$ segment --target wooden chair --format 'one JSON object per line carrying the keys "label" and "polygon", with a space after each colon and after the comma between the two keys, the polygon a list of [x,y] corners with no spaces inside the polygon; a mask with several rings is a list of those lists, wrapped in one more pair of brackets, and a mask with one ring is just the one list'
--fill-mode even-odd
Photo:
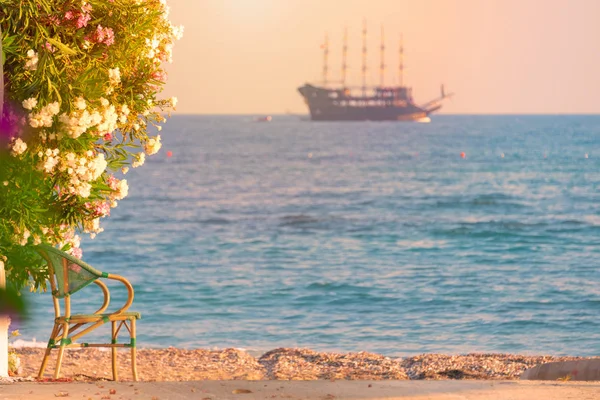
{"label": "wooden chair", "polygon": [[[110,347],[112,354],[112,371],[114,381],[118,380],[117,361],[117,347],[131,348],[131,360],[133,380],[138,381],[136,362],[136,320],[142,318],[140,313],[127,311],[133,301],[134,293],[132,286],[128,280],[118,275],[109,274],[97,270],[84,262],[66,253],[48,245],[41,244],[35,248],[47,262],[55,311],[55,322],[39,372],[38,377],[42,379],[51,350],[59,348],[56,368],[54,374],[55,379],[59,378],[62,359],[65,347]],[[93,282],[100,287],[104,295],[104,301],[101,307],[93,314],[71,314],[71,295],[87,286]],[[105,278],[119,281],[124,284],[128,292],[128,298],[125,304],[115,312],[109,313],[104,313],[110,303],[110,295],[107,286],[98,278]],[[102,344],[90,343],[74,343],[80,338],[108,322],[112,324],[111,343]],[[117,344],[117,338],[120,330],[124,326],[130,333],[130,344]],[[59,299],[64,299],[64,315],[61,315]]]}

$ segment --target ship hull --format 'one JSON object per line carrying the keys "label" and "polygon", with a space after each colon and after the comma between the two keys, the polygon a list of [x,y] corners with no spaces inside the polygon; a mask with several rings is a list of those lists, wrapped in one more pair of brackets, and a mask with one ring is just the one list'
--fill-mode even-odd
{"label": "ship hull", "polygon": [[[439,108],[428,110],[415,105],[410,98],[376,97],[354,97],[345,95],[345,90],[332,90],[307,84],[297,89],[303,97],[310,111],[311,120],[316,121],[420,121],[428,117],[431,112]],[[395,93],[405,94],[400,88]],[[394,93],[392,88],[389,93]]]}
{"label": "ship hull", "polygon": [[311,120],[316,121],[418,121],[425,118],[429,115],[422,110],[412,110],[402,107],[391,107],[387,108],[371,107],[333,107],[309,107]]}

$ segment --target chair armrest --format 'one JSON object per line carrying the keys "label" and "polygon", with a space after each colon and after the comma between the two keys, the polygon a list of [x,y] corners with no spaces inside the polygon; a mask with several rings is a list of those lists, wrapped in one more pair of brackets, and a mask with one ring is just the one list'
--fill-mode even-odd
{"label": "chair armrest", "polygon": [[115,312],[111,313],[112,314],[117,315],[122,313],[126,311],[131,305],[133,301],[134,297],[134,291],[132,286],[129,281],[125,278],[121,276],[112,274],[108,274],[107,279],[115,280],[119,281],[124,284],[127,289],[128,293],[128,298],[126,302],[120,309]]}
{"label": "chair armrest", "polygon": [[104,283],[99,280],[97,280],[93,282],[102,289],[104,296],[104,300],[103,304],[100,309],[99,309],[93,314],[100,314],[104,312],[108,306],[110,302],[110,295],[109,291],[107,287]]}

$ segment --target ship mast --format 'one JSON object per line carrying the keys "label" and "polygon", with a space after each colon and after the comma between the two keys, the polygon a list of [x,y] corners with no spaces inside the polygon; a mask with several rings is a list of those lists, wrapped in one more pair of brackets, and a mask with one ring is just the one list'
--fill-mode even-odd
{"label": "ship mast", "polygon": [[382,24],[381,29],[381,36],[380,57],[380,87],[383,87],[384,85],[385,65],[384,61],[385,55],[384,34],[384,28]]}
{"label": "ship mast", "polygon": [[344,33],[344,38],[342,52],[342,87],[345,88],[346,86],[346,82],[347,62],[346,64],[347,56],[347,46],[348,32],[347,28],[345,28]]}
{"label": "ship mast", "polygon": [[362,57],[362,91],[363,97],[366,96],[366,87],[367,55],[367,27],[366,20],[367,19],[363,20],[363,27],[362,34],[363,38]]}
{"label": "ship mast", "polygon": [[403,79],[404,65],[403,61],[404,55],[403,40],[403,36],[401,33],[400,37],[399,58],[399,86],[402,87],[403,85]]}
{"label": "ship mast", "polygon": [[328,34],[325,35],[325,40],[323,46],[323,68],[322,72],[323,78],[323,85],[327,87],[328,81],[328,63],[329,43]]}

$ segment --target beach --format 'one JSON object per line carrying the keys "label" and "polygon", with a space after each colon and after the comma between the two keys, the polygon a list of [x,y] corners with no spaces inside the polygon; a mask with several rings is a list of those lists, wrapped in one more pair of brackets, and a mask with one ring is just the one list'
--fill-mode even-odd
{"label": "beach", "polygon": [[[215,380],[432,380],[517,380],[522,372],[537,365],[556,361],[579,360],[585,359],[580,357],[529,356],[506,354],[480,354],[458,355],[427,354],[403,358],[392,358],[367,352],[345,353],[318,352],[307,349],[280,348],[272,350],[259,357],[255,357],[239,349],[207,350],[202,349],[188,350],[168,348],[164,349],[139,349],[137,358],[140,381],[153,382]],[[66,351],[61,371],[61,377],[69,381],[99,381],[112,380],[110,358],[110,351],[91,349]],[[19,348],[18,352],[21,359],[22,370],[20,377],[36,377],[45,349],[37,348]],[[131,380],[129,351],[119,351],[119,378],[125,380]],[[53,350],[46,372],[46,378],[50,378],[54,368],[57,351]]]}
{"label": "beach", "polygon": [[154,400],[177,399],[316,399],[323,400],[346,399],[431,399],[439,400],[460,399],[562,399],[566,398],[595,399],[600,393],[600,384],[596,382],[569,382],[568,378],[551,381],[518,381],[519,376],[523,371],[536,365],[548,362],[585,359],[580,357],[529,356],[507,354],[480,354],[458,355],[426,354],[403,358],[392,358],[367,352],[345,353],[316,352],[308,349],[278,348],[256,357],[237,349],[208,350],[202,349],[187,350],[174,348],[160,349],[139,349],[138,354],[139,382],[131,382],[129,355],[126,351],[119,352],[119,382],[111,382],[110,352],[97,349],[75,349],[66,351],[60,380],[56,381],[50,378],[54,366],[52,357],[45,378],[40,381],[35,379],[45,349],[24,347],[17,349],[21,359],[22,369],[20,376],[0,382],[0,398],[4,400],[26,399],[31,400],[60,397],[98,399],[147,399]]}
{"label": "beach", "polygon": [[396,399],[409,400],[489,400],[496,399],[529,400],[534,399],[557,400],[569,399],[586,400],[597,399],[600,388],[599,383],[490,381],[296,381],[196,381],[192,382],[164,382],[118,383],[113,382],[36,384],[28,383],[4,385],[0,384],[0,397],[4,400],[45,400],[59,398],[107,399],[182,400],[243,400],[247,399],[330,400],[392,400]]}

